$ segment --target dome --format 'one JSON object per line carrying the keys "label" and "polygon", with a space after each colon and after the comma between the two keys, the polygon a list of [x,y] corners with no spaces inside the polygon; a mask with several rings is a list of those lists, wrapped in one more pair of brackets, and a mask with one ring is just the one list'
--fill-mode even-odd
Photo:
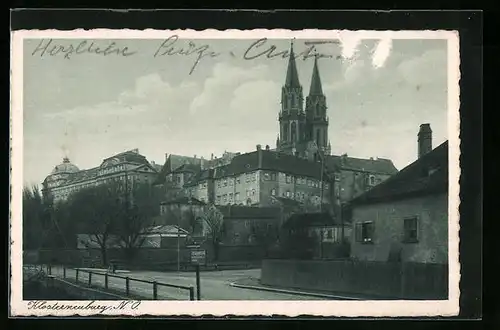
{"label": "dome", "polygon": [[70,162],[68,158],[66,156],[63,160],[63,163],[56,166],[55,167],[51,173],[51,174],[66,173],[74,173],[79,171],[79,168]]}

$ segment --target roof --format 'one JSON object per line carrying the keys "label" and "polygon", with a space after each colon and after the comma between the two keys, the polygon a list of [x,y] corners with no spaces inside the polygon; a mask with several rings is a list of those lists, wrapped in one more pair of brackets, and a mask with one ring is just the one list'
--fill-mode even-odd
{"label": "roof", "polygon": [[[179,169],[181,166],[189,164],[190,169],[194,169],[194,166],[198,166],[196,171],[199,171],[201,167],[202,162],[206,162],[206,160],[200,158],[184,156],[180,155],[170,154],[167,158],[165,163],[162,168],[159,174],[157,179],[153,184],[163,184],[165,181],[167,175],[175,170]],[[184,167],[187,169],[188,167]]]}
{"label": "roof", "polygon": [[323,95],[322,86],[319,72],[317,64],[317,57],[315,57],[313,71],[310,88],[309,95]]}
{"label": "roof", "polygon": [[237,219],[265,219],[276,218],[281,215],[281,209],[277,207],[254,207],[250,206],[230,205],[225,205],[221,206],[217,206],[217,209],[223,214],[224,218]]}
{"label": "roof", "polygon": [[148,235],[155,234],[173,234],[177,235],[179,231],[180,235],[185,235],[189,234],[189,232],[178,226],[174,225],[158,225],[156,226],[148,227],[143,230],[144,234]]}
{"label": "roof", "polygon": [[107,158],[103,160],[101,166],[106,164],[109,161],[113,161],[114,163],[118,163],[125,162],[137,164],[149,164],[145,156],[141,155],[137,149],[133,149],[135,150],[126,151]]}
{"label": "roof", "polygon": [[55,167],[52,171],[51,174],[66,173],[74,173],[80,171],[78,167],[71,163],[67,157],[66,156],[63,160],[63,163],[60,164],[56,166]]}
{"label": "roof", "polygon": [[192,197],[181,197],[179,198],[162,202],[160,203],[163,205],[182,204],[184,204],[189,205],[187,204],[196,205],[207,205],[204,202]]}
{"label": "roof", "polygon": [[337,156],[339,155],[329,155],[326,159],[326,166],[330,169],[343,169],[364,172],[368,172],[376,174],[380,174],[393,175],[398,172],[392,161],[388,159],[378,158],[373,159],[359,158],[349,157],[346,155]]}
{"label": "roof", "polygon": [[[218,178],[240,174],[257,170],[269,170],[298,175],[309,177],[319,178],[321,171],[321,164],[318,162],[314,162],[292,155],[266,150],[261,150],[239,155],[234,157],[230,164],[223,166],[214,169],[214,178]],[[259,151],[262,157],[259,163]]]}
{"label": "roof", "polygon": [[[122,163],[127,163],[132,164],[136,167],[129,168],[127,171],[133,171],[145,166],[155,169],[148,161],[145,156],[138,153],[138,150],[130,150],[107,158],[103,160],[100,166],[83,170],[77,170],[79,169],[68,161],[67,157],[62,164],[55,167],[57,168],[62,165],[69,166],[71,165],[72,173],[65,168],[67,174],[69,174],[63,184],[59,186],[63,186],[92,179],[98,177],[100,169],[104,167],[118,165]],[[62,173],[61,171],[57,172],[52,172],[43,182],[50,181],[53,174]]]}
{"label": "roof", "polygon": [[293,45],[292,43],[290,50],[288,65],[285,84],[286,87],[296,88],[300,86],[297,68],[296,66],[295,55],[293,49]]}
{"label": "roof", "polygon": [[327,213],[321,212],[315,213],[301,213],[293,214],[291,217],[287,219],[283,225],[284,228],[300,228],[320,226],[330,226],[339,225],[331,215]]}
{"label": "roof", "polygon": [[374,187],[370,190],[352,200],[349,204],[352,205],[375,203],[405,198],[424,195],[428,195],[440,193],[446,193],[448,190],[448,140],[406,167],[396,174]]}
{"label": "roof", "polygon": [[174,173],[178,173],[193,172],[195,173],[200,171],[201,169],[201,165],[199,164],[184,164],[176,168],[171,172]]}

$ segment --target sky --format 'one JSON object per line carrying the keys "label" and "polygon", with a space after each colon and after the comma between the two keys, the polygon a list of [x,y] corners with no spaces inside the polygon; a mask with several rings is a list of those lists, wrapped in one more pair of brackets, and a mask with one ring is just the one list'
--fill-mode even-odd
{"label": "sky", "polygon": [[[24,183],[39,184],[66,155],[80,170],[98,166],[103,159],[124,151],[136,148],[151,161],[164,164],[166,153],[209,158],[213,154],[218,157],[225,151],[244,153],[254,151],[257,144],[275,146],[278,130],[278,114],[280,107],[281,88],[285,80],[288,58],[260,56],[245,60],[244,53],[257,39],[177,40],[172,47],[186,49],[190,42],[198,47],[206,45],[205,55],[212,51],[218,56],[206,56],[197,61],[197,53],[162,55],[168,48],[161,47],[163,40],[95,40],[93,45],[103,49],[113,42],[116,49],[127,47],[128,57],[114,53],[106,56],[90,52],[49,54],[39,47],[47,44],[50,40],[31,39],[24,42],[24,66],[23,73]],[[400,170],[417,158],[417,135],[420,123],[430,123],[433,131],[433,147],[447,140],[447,40],[409,40],[395,39],[365,40],[345,38],[335,43],[316,46],[317,53],[330,56],[318,60],[323,89],[327,99],[329,122],[329,136],[333,154],[347,154],[354,157],[390,158]],[[296,61],[304,96],[308,95],[314,59],[298,57]],[[275,44],[277,53],[290,49],[290,39],[269,39],[258,48],[252,47],[247,54],[250,58]],[[59,39],[51,41],[50,46],[76,47],[82,40]],[[307,49],[306,40],[294,40],[294,51],[299,54]]]}

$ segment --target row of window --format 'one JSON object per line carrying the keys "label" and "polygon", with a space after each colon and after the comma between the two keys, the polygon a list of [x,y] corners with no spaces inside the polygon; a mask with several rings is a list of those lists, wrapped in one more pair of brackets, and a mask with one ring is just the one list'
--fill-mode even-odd
{"label": "row of window", "polygon": [[[374,241],[375,227],[374,223],[370,221],[365,222],[356,223],[355,228],[355,238],[356,242],[365,243],[371,243]],[[418,217],[413,217],[404,219],[403,234],[403,243],[414,243],[418,242]]]}
{"label": "row of window", "polygon": [[[285,182],[289,184],[308,185],[306,186],[317,188],[321,188],[322,184],[319,180],[310,179],[303,177],[297,177],[290,175],[285,175]],[[240,177],[233,178],[227,178],[220,180],[218,180],[216,184],[218,188],[230,186],[241,183]],[[256,182],[258,178],[258,173],[245,173],[245,183]],[[277,181],[277,173],[273,172],[269,173],[267,172],[263,174],[264,180],[269,181]],[[198,184],[200,189],[207,187],[207,182]],[[329,184],[325,182],[325,189],[329,189]]]}

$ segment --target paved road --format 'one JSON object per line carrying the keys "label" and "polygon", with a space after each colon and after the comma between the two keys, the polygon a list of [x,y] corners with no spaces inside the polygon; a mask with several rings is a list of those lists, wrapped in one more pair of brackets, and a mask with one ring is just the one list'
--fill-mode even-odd
{"label": "paved road", "polygon": [[[238,279],[249,277],[256,278],[260,277],[260,269],[252,269],[248,270],[235,270],[213,271],[202,272],[200,275],[201,291],[201,300],[322,300],[325,298],[314,297],[292,294],[279,293],[232,287],[230,283]],[[196,281],[194,272],[164,272],[142,271],[130,271],[130,272],[116,274],[122,276],[127,276],[131,278],[153,281],[169,284],[194,287],[196,296]],[[158,299],[181,300],[189,300],[189,291],[175,288],[170,288],[158,286]],[[152,297],[152,284],[130,281],[130,291],[145,297],[149,296]],[[109,288],[120,290],[125,292],[125,279],[109,277],[108,284]],[[92,277],[92,284],[104,287],[104,275],[94,275]],[[88,283],[88,274],[82,271],[78,274],[81,282]],[[66,274],[67,278],[74,279],[77,272],[73,269],[67,269]],[[62,277],[62,268],[53,267],[52,272],[53,275]]]}

